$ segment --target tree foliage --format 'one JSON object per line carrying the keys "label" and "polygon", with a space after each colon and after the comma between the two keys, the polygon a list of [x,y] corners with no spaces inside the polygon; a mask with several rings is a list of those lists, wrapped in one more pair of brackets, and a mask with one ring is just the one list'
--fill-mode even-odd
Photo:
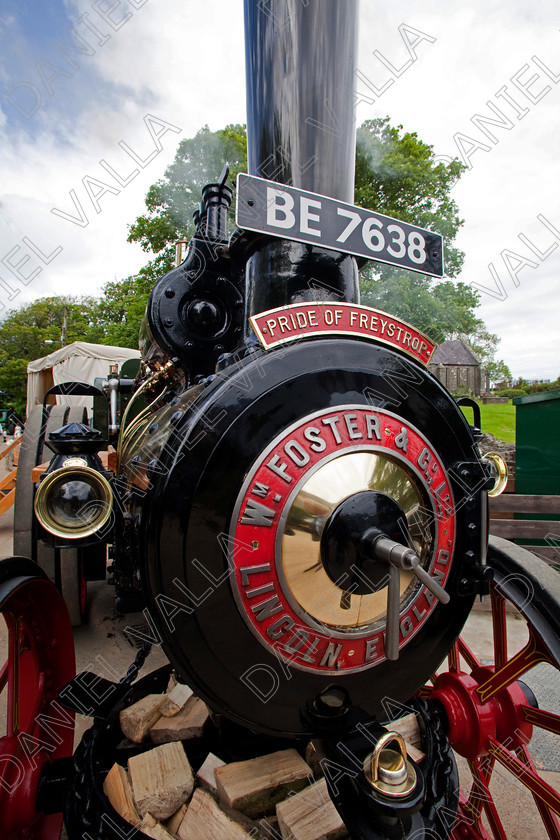
{"label": "tree foliage", "polygon": [[[129,228],[128,242],[138,242],[145,252],[155,255],[137,275],[128,277],[122,282],[110,282],[104,288],[98,312],[99,322],[105,331],[107,342],[123,346],[137,347],[138,331],[150,292],[157,279],[173,267],[175,252],[174,243],[180,239],[189,239],[194,233],[193,214],[199,203],[203,186],[217,180],[226,161],[230,167],[230,180],[235,180],[239,171],[246,171],[246,131],[243,125],[229,125],[222,129],[212,133],[206,125],[194,137],[181,141],[172,164],[168,167],[163,178],[149,188],[145,201],[147,211],[138,217]],[[229,214],[233,225],[233,208]]]}
{"label": "tree foliage", "polygon": [[24,418],[26,410],[26,402],[27,360],[19,359],[12,359],[3,363],[0,369],[0,407],[4,409],[12,409],[18,417]]}
{"label": "tree foliage", "polygon": [[47,355],[60,347],[65,319],[67,324],[66,343],[81,340],[95,342],[103,340],[103,332],[95,325],[97,302],[92,298],[80,298],[59,296],[40,299],[18,310],[11,311],[2,322],[0,332],[0,399],[2,408],[12,408],[21,416],[25,415],[27,365],[29,361]]}
{"label": "tree foliage", "polygon": [[[460,273],[464,254],[452,244],[462,223],[456,204],[450,195],[451,188],[466,167],[457,160],[449,164],[435,163],[432,148],[421,141],[416,134],[403,132],[401,125],[393,128],[386,118],[366,121],[357,132],[355,203],[359,205],[440,232],[444,238],[447,276],[452,279]],[[190,236],[193,230],[190,218],[205,184],[216,179],[224,161],[229,161],[232,178],[246,169],[246,132],[244,126],[231,125],[220,131],[212,132],[205,126],[195,137],[181,142],[174,161],[160,181],[150,188],[146,200],[147,211],[130,228],[129,241],[138,241],[145,250],[159,255],[158,269],[168,270],[172,265],[172,244],[176,239]],[[473,335],[484,326],[474,313],[479,301],[478,294],[466,285],[449,280],[437,281],[427,276],[371,262],[362,270],[361,283],[362,301],[407,320],[439,342],[454,334]],[[143,276],[137,282],[139,301],[147,298]],[[154,260],[143,270],[155,280]],[[127,278],[124,291],[136,281]],[[114,292],[114,283],[105,289]]]}
{"label": "tree foliage", "polygon": [[[467,167],[456,159],[449,164],[435,163],[433,148],[420,140],[416,133],[403,132],[403,126],[392,127],[387,117],[367,121],[358,129],[357,138],[355,204],[437,232],[444,236],[446,273],[450,277],[457,276],[463,264],[464,254],[452,245],[463,222],[459,217],[457,205],[450,195],[451,189]],[[382,277],[384,269],[370,263],[370,269],[364,274],[379,273]]]}
{"label": "tree foliage", "polygon": [[172,264],[167,254],[164,254],[152,261],[135,276],[129,277],[122,281],[108,282],[103,289],[103,295],[96,308],[96,323],[103,332],[104,338],[102,343],[124,347],[138,348],[138,335],[141,322],[144,315],[149,294],[157,278],[170,269]]}
{"label": "tree foliage", "polygon": [[138,217],[129,229],[128,242],[138,241],[145,251],[157,254],[161,253],[178,239],[191,237],[194,230],[191,217],[200,200],[201,191],[205,185],[217,181],[226,160],[230,167],[230,179],[235,179],[239,171],[246,171],[246,128],[241,125],[229,125],[222,129],[212,133],[206,125],[192,138],[181,141],[172,164],[166,170],[164,178],[149,188],[145,201],[147,213]]}
{"label": "tree foliage", "polygon": [[11,311],[3,321],[0,333],[0,364],[9,359],[21,358],[30,360],[45,355],[61,346],[62,333],[66,312],[67,328],[67,343],[78,340],[95,340],[94,314],[97,302],[92,298],[80,298],[64,296],[42,298],[18,310]]}
{"label": "tree foliage", "polygon": [[[390,125],[388,118],[366,121],[357,131],[355,204],[438,232],[444,236],[446,277],[441,280],[371,261],[361,272],[362,302],[402,318],[438,341],[459,337],[467,341],[495,380],[510,374],[505,364],[494,360],[498,337],[489,333],[476,313],[479,293],[457,279],[465,257],[453,242],[463,222],[450,190],[466,167],[458,159],[448,164],[436,163],[432,147],[421,141],[416,134]],[[137,274],[119,282],[107,282],[100,300],[68,298],[45,298],[6,316],[0,338],[0,390],[15,408],[19,388],[24,390],[25,364],[30,360],[59,347],[65,309],[68,315],[67,343],[78,339],[137,348],[138,331],[150,291],[158,278],[173,267],[175,240],[191,238],[194,229],[192,218],[204,186],[218,178],[225,161],[229,163],[231,181],[241,171],[246,171],[246,128],[241,125],[231,125],[212,133],[206,125],[193,138],[181,140],[174,160],[160,180],[148,189],[145,211],[130,225],[128,241],[138,242],[151,259]]]}

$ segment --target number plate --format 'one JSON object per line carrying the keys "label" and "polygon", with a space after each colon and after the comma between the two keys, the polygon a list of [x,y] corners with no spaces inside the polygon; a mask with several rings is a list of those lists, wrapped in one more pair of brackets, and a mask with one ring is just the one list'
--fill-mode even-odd
{"label": "number plate", "polygon": [[240,228],[309,244],[358,256],[441,278],[444,274],[443,259],[443,240],[441,235],[378,213],[347,204],[337,200],[246,174],[239,174],[237,181],[236,223]]}

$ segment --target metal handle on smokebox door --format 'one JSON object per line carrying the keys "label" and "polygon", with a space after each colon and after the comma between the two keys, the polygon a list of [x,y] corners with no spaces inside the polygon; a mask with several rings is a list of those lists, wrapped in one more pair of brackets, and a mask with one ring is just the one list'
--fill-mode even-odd
{"label": "metal handle on smokebox door", "polygon": [[389,660],[397,660],[399,656],[399,626],[400,604],[400,569],[411,571],[418,579],[441,603],[446,604],[450,601],[450,596],[425,570],[420,564],[420,559],[412,549],[384,536],[379,536],[378,532],[373,530],[364,534],[364,542],[369,543],[370,550],[376,559],[386,562],[389,567],[389,577],[387,603],[386,638],[386,655]]}

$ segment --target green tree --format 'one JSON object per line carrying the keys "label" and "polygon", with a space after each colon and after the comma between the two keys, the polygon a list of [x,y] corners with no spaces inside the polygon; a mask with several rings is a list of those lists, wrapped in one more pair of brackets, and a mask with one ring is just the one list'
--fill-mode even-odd
{"label": "green tree", "polygon": [[[466,167],[458,159],[448,164],[436,163],[432,147],[422,142],[415,133],[404,132],[402,126],[392,127],[386,117],[365,122],[359,129],[357,140],[355,202],[359,205],[441,233],[445,243],[445,262],[447,278],[440,280],[373,262],[368,263],[361,271],[361,293],[363,303],[397,315],[427,333],[437,342],[459,334],[480,345],[484,340],[485,326],[476,314],[480,296],[472,288],[456,280],[461,271],[464,255],[453,243],[463,222],[450,191]],[[129,277],[121,284],[110,283],[105,288],[99,316],[105,332],[117,343],[136,347],[134,337],[151,288],[159,276],[173,266],[175,240],[189,237],[193,234],[192,213],[198,203],[203,186],[217,178],[225,160],[231,165],[230,179],[234,179],[239,171],[246,171],[246,129],[240,125],[230,125],[215,133],[204,127],[194,137],[180,142],[175,159],[161,180],[150,188],[146,197],[146,211],[129,227],[129,241],[137,241],[153,258],[136,277]]]}
{"label": "green tree", "polygon": [[26,407],[27,369],[28,361],[21,359],[11,359],[0,364],[0,407],[4,409],[12,409],[21,419],[25,419]]}
{"label": "green tree", "polygon": [[96,323],[95,315],[97,302],[91,297],[78,298],[69,296],[59,296],[40,299],[17,310],[11,310],[0,324],[0,399],[2,408],[12,408],[20,417],[25,417],[27,369],[28,362],[49,354],[62,346],[63,327],[66,321],[66,344],[79,340],[103,343],[103,331]]}
{"label": "green tree", "polygon": [[[188,239],[194,234],[193,213],[199,203],[202,188],[219,177],[225,161],[230,165],[230,181],[234,181],[239,171],[246,171],[246,131],[243,125],[229,125],[222,129],[212,133],[206,125],[192,138],[181,141],[172,164],[168,167],[163,178],[149,188],[145,201],[146,210],[129,228],[128,242],[138,242],[146,253],[155,255],[136,276],[130,276],[120,283],[112,281],[103,288],[103,297],[97,311],[97,318],[106,335],[106,343],[114,343],[123,346],[137,347],[139,328],[150,292],[157,279],[174,266],[175,242],[179,239]],[[230,220],[233,225],[233,207],[230,212]]]}
{"label": "green tree", "polygon": [[[392,127],[387,117],[366,121],[357,131],[355,204],[440,233],[444,237],[446,274],[450,277],[458,276],[463,263],[464,254],[452,245],[456,235],[463,223],[458,214],[458,207],[450,195],[451,189],[467,167],[456,159],[447,165],[435,162],[433,148],[420,140],[416,133],[403,132],[403,126]],[[370,264],[370,270],[363,273],[365,278],[372,272],[382,277],[387,269],[375,264]]]}
{"label": "green tree", "polygon": [[109,282],[104,286],[102,297],[95,308],[95,316],[96,324],[103,334],[103,339],[102,343],[107,344],[138,349],[139,328],[146,309],[146,304],[151,290],[157,278],[166,272],[172,266],[167,266],[164,259],[159,261],[160,268],[157,267],[158,260],[153,260],[135,276],[131,276],[122,281]]}
{"label": "green tree", "polygon": [[503,382],[511,382],[512,378],[511,371],[505,362],[490,360],[484,366],[487,371],[488,372],[491,384],[495,386],[497,384]]}
{"label": "green tree", "polygon": [[178,239],[191,237],[194,230],[192,215],[199,202],[202,189],[206,184],[216,181],[226,160],[230,167],[230,180],[234,180],[240,171],[246,171],[246,128],[240,125],[229,125],[221,130],[212,133],[206,125],[192,138],[181,141],[172,164],[166,170],[164,178],[149,188],[145,201],[148,212],[140,217],[130,226],[128,241],[137,241],[145,251],[157,254],[167,253],[171,263],[173,258],[172,245]]}
{"label": "green tree", "polygon": [[78,340],[95,341],[103,335],[95,326],[95,313],[96,301],[92,298],[79,298],[68,296],[58,296],[39,299],[17,310],[10,311],[1,323],[0,336],[0,365],[10,359],[20,359],[31,360],[46,355],[61,346],[64,320],[67,324],[66,344]]}
{"label": "green tree", "polygon": [[491,383],[497,383],[503,381],[512,381],[512,376],[509,368],[504,361],[494,359],[500,339],[497,334],[490,333],[481,320],[475,333],[470,335],[464,335],[458,334],[457,337],[467,342],[479,360],[483,368],[488,372]]}
{"label": "green tree", "polygon": [[[365,122],[357,132],[356,180],[355,200],[357,204],[440,233],[443,237],[445,270],[448,278],[459,277],[465,255],[454,246],[454,240],[463,223],[456,204],[449,193],[466,167],[457,160],[445,165],[435,161],[432,147],[422,142],[415,133],[404,132],[402,126],[392,127],[386,117]],[[480,301],[480,294],[464,283],[445,279],[441,280],[370,261],[361,273],[362,302],[401,317],[429,335],[437,343],[459,336],[469,344],[494,381],[509,370],[504,362],[494,360],[499,337],[488,332],[484,323],[475,313]]]}

